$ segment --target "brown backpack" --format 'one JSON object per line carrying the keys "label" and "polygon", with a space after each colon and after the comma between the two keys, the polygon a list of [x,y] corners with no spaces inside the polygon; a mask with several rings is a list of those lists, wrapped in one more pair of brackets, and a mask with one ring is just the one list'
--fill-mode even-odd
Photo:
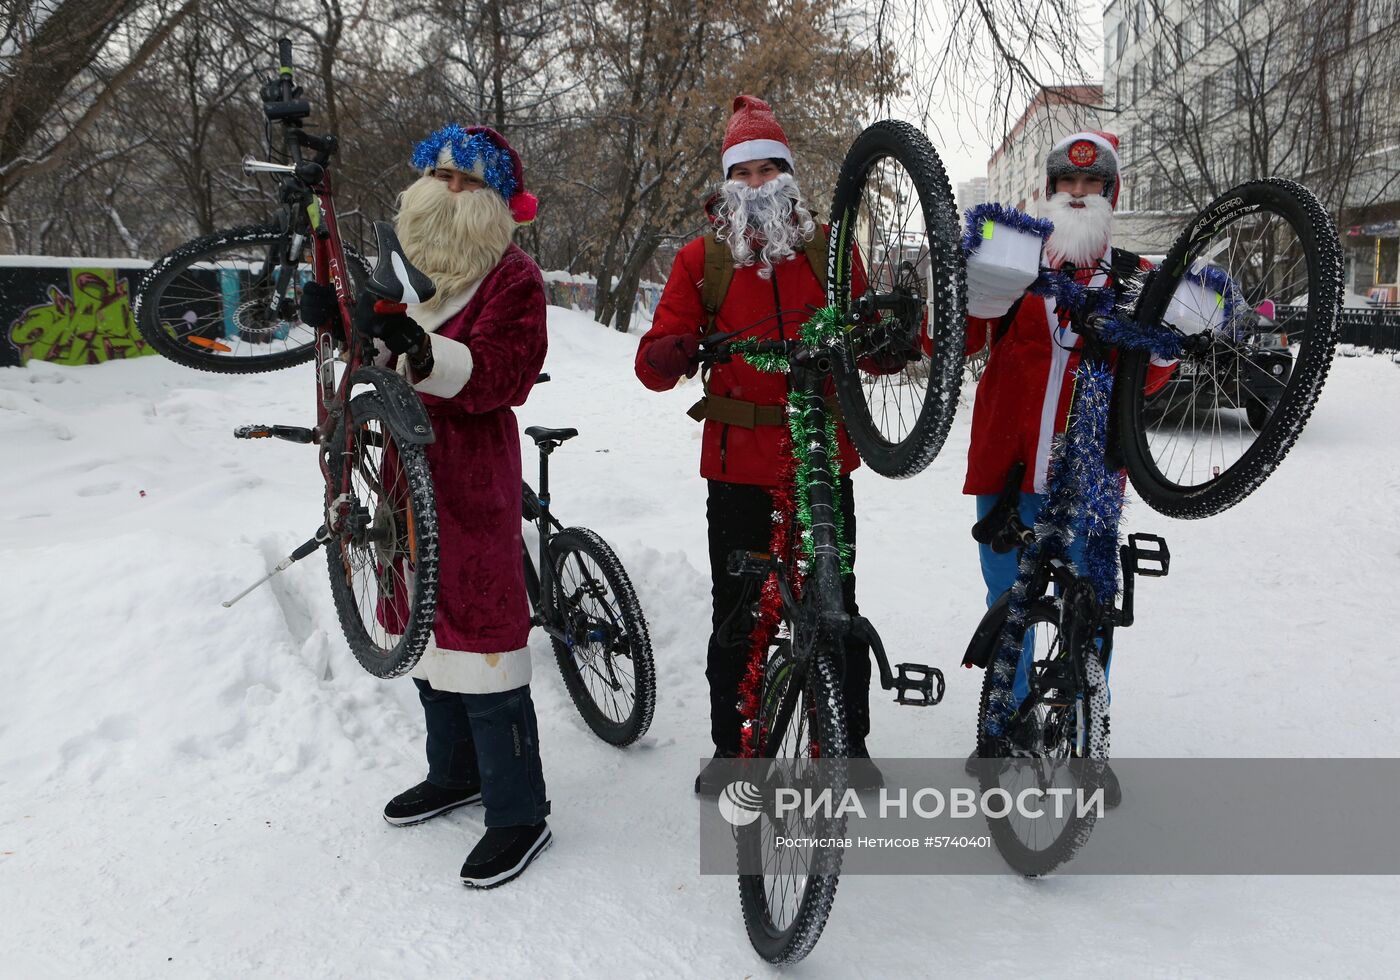
{"label": "brown backpack", "polygon": [[[708,317],[707,334],[714,332],[716,319],[734,274],[733,258],[728,248],[717,240],[712,229],[704,235],[705,262],[701,290],[702,305]],[[827,235],[823,234],[815,234],[804,245],[804,254],[824,293],[827,285]]]}

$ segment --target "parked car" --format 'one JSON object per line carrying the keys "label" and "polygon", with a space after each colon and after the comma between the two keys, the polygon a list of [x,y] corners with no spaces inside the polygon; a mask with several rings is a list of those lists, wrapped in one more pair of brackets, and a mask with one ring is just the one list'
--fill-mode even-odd
{"label": "parked car", "polygon": [[1291,374],[1293,358],[1287,327],[1292,311],[1291,307],[1278,307],[1269,299],[1247,313],[1236,329],[1237,341],[1224,341],[1219,336],[1208,354],[1186,357],[1179,361],[1169,380],[1145,405],[1153,421],[1160,423],[1169,416],[1174,420],[1187,411],[1196,410],[1243,412],[1251,428],[1261,430],[1278,404]]}

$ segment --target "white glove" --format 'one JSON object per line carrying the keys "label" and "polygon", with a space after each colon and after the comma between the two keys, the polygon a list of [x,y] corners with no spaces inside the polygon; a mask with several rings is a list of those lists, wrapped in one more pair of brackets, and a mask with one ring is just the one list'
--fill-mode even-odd
{"label": "white glove", "polygon": [[1043,240],[1040,234],[990,220],[981,225],[978,245],[966,258],[968,314],[979,318],[994,318],[1003,316],[1039,275]]}

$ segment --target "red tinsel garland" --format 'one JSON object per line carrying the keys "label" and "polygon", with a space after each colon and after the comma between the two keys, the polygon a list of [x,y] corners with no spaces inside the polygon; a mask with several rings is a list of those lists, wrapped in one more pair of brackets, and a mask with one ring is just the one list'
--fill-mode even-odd
{"label": "red tinsel garland", "polygon": [[[760,698],[768,651],[782,616],[781,594],[776,575],[769,573],[761,588],[755,625],[751,632],[748,664],[739,688],[740,710],[743,717],[741,757],[753,758],[761,743],[761,732],[756,732]],[[786,568],[795,597],[800,597],[802,582],[801,571],[793,561],[793,516],[796,512],[795,491],[796,462],[785,426],[779,451],[783,463],[778,486],[770,489],[773,504],[770,554]]]}

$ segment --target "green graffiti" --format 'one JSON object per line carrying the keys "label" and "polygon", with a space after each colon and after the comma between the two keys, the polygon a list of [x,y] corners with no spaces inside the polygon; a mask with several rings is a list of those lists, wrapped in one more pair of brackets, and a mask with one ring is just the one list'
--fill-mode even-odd
{"label": "green graffiti", "polygon": [[47,290],[49,302],[26,309],[10,328],[10,339],[19,350],[21,363],[32,359],[67,365],[81,365],[153,354],[154,350],[142,340],[132,318],[126,282],[114,269],[89,269],[71,268],[69,272],[69,293],[65,294],[57,285],[50,285]]}

